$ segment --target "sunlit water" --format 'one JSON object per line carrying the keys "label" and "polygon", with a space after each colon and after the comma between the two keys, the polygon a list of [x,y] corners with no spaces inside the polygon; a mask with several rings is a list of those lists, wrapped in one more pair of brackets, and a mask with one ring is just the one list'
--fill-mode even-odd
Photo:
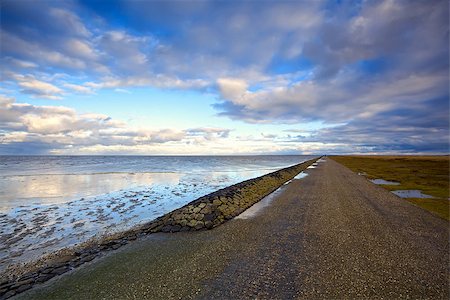
{"label": "sunlit water", "polygon": [[0,272],[9,265],[32,260],[44,254],[85,241],[94,236],[122,230],[152,220],[201,196],[244,180],[262,175],[313,158],[309,156],[265,156],[225,157],[125,157],[121,156],[91,157],[38,157],[0,156]]}

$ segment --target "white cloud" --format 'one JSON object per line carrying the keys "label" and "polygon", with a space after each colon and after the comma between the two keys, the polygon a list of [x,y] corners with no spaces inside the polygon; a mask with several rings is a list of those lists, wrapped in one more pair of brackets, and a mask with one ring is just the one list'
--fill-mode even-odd
{"label": "white cloud", "polygon": [[103,80],[99,82],[87,82],[83,85],[97,89],[106,88],[136,87],[145,86],[151,86],[161,88],[178,88],[176,89],[202,88],[208,86],[210,82],[200,79],[196,79],[182,80],[178,78],[161,75],[149,75],[140,77],[138,76],[122,78],[113,77],[109,77],[103,78]]}
{"label": "white cloud", "polygon": [[65,45],[66,49],[66,53],[70,53],[73,56],[88,60],[89,61],[95,61],[99,58],[98,55],[91,45],[90,45],[85,41],[79,39],[73,38],[71,38],[66,41]]}
{"label": "white cloud", "polygon": [[17,75],[14,77],[18,80],[18,84],[22,89],[23,93],[31,94],[36,97],[51,99],[58,100],[56,99],[61,99],[61,95],[63,94],[63,90],[52,84],[47,82],[41,81],[36,79],[32,76],[27,76]]}
{"label": "white cloud", "polygon": [[131,91],[125,89],[117,88],[115,89],[114,90],[114,91],[120,93],[131,94]]}
{"label": "white cloud", "polygon": [[105,115],[92,113],[88,114],[79,114],[73,109],[67,107],[51,106],[39,106],[23,103],[16,103],[13,98],[0,96],[0,128],[2,132],[2,144],[21,143],[32,143],[47,144],[46,148],[61,151],[71,149],[101,149],[126,147],[130,150],[148,148],[146,145],[154,147],[165,144],[175,144],[180,150],[187,144],[206,145],[210,142],[228,139],[229,129],[211,127],[188,129],[154,128],[135,128],[123,122],[114,120]]}
{"label": "white cloud", "polygon": [[72,90],[75,92],[83,94],[90,94],[94,93],[93,89],[89,87],[83,85],[79,85],[75,84],[65,83],[63,86]]}
{"label": "white cloud", "polygon": [[224,99],[228,99],[232,101],[237,104],[240,104],[241,99],[245,98],[248,93],[247,89],[248,85],[244,80],[232,78],[219,78],[217,81],[218,86],[221,94]]}

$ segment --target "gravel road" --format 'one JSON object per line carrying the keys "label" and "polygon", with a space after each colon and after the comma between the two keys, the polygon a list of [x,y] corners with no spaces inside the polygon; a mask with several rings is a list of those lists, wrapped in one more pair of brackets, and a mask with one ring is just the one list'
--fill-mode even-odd
{"label": "gravel road", "polygon": [[269,206],[251,219],[235,219],[210,231],[169,234],[155,234],[130,244],[106,256],[45,284],[19,295],[19,299],[252,299],[275,299],[408,298],[449,299],[449,239],[448,222],[408,203],[328,158],[315,169],[308,169],[309,176],[284,186],[283,191]]}

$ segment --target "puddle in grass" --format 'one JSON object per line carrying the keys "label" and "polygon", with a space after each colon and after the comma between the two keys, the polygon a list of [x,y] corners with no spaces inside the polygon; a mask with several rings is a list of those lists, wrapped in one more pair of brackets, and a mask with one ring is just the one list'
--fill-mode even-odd
{"label": "puddle in grass", "polygon": [[237,219],[248,219],[253,218],[259,214],[265,207],[269,206],[274,199],[280,194],[284,191],[285,186],[283,185],[272,193],[265,197],[263,199],[256,203],[246,210],[239,215],[234,218]]}
{"label": "puddle in grass", "polygon": [[382,179],[372,179],[374,180],[369,180],[373,183],[379,185],[398,185],[401,183],[393,181],[389,181]]}
{"label": "puddle in grass", "polygon": [[434,198],[434,197],[430,195],[424,194],[419,190],[396,190],[391,192],[402,198]]}

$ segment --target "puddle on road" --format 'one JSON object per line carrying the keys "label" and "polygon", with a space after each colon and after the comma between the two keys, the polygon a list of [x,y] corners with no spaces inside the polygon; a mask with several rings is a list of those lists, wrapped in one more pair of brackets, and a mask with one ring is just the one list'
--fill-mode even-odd
{"label": "puddle on road", "polygon": [[369,180],[373,183],[379,185],[400,185],[400,183],[399,182],[391,181],[387,181],[383,179],[372,179],[374,180]]}
{"label": "puddle on road", "polygon": [[308,174],[304,172],[300,172],[299,174],[294,177],[294,179],[302,179],[309,175],[310,174]]}
{"label": "puddle on road", "polygon": [[434,198],[434,197],[430,195],[424,194],[419,190],[396,190],[391,192],[402,198]]}
{"label": "puddle on road", "polygon": [[243,212],[239,215],[234,218],[237,219],[249,219],[253,218],[259,214],[265,207],[269,206],[274,199],[280,194],[284,191],[285,186],[283,185],[272,193],[265,197],[261,200]]}
{"label": "puddle on road", "polygon": [[[285,186],[292,182],[293,179],[298,179],[296,180],[302,179],[309,175],[309,174],[303,171],[298,174],[291,180],[290,180],[285,183],[279,188],[272,193],[253,205],[235,218],[236,219],[248,219],[252,218],[256,216],[266,207],[270,205],[274,198],[280,194],[284,190]],[[306,168],[308,169],[313,169],[317,167],[319,163],[315,162],[310,166]],[[326,160],[322,159],[317,162],[323,162]]]}

